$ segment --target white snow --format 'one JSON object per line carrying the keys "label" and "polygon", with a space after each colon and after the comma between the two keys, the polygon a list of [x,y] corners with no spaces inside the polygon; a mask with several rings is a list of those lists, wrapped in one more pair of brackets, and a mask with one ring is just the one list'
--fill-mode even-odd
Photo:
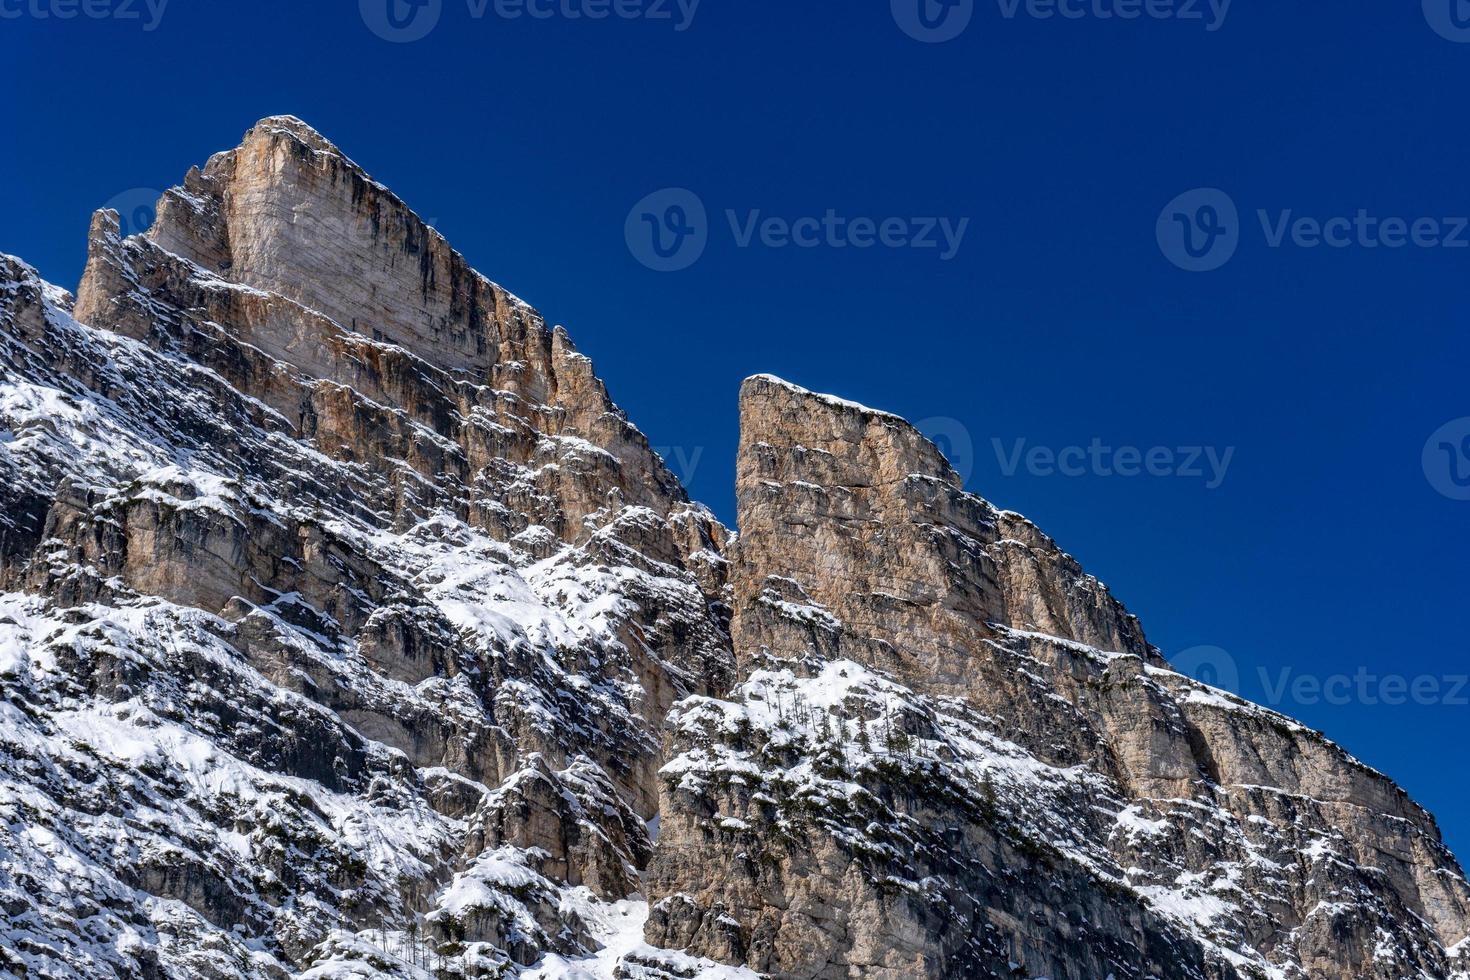
{"label": "white snow", "polygon": [[905,428],[909,427],[907,421],[892,413],[875,409],[857,402],[831,395],[814,392],[772,374],[759,374],[747,379],[765,381],[787,389],[801,396],[815,399],[829,406],[859,412],[866,415],[879,417],[901,423]]}

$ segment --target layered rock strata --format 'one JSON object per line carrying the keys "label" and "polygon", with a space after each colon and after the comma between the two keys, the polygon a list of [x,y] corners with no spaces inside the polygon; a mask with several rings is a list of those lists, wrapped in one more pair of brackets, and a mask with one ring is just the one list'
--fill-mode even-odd
{"label": "layered rock strata", "polygon": [[273,116],[165,194],[147,234],[123,238],[114,212],[94,217],[86,273],[74,297],[19,260],[0,256],[0,941],[0,974],[27,978],[592,978],[712,980],[963,977],[1466,980],[1470,890],[1431,819],[1398,788],[1303,726],[1172,673],[1124,606],[1031,523],[967,493],[939,452],[902,419],[760,376],[742,390],[738,539],[688,496],[564,332],[478,272],[386,188],[301,120]]}

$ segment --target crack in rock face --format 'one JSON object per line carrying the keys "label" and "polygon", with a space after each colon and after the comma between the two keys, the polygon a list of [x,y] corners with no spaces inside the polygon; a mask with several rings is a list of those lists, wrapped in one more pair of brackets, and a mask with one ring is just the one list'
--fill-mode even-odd
{"label": "crack in rock face", "polygon": [[0,256],[0,975],[28,978],[532,978],[894,980],[961,977],[1468,980],[1470,889],[1431,818],[1391,782],[1302,725],[1172,672],[1124,605],[1034,525],[969,493],[937,448],[901,418],[761,375],[741,389],[737,537],[689,497],[563,330],[478,272],[406,204],[299,118],[269,117],[163,195],[149,231],[124,237],[116,212],[94,216],[85,275],[74,297],[11,256]]}

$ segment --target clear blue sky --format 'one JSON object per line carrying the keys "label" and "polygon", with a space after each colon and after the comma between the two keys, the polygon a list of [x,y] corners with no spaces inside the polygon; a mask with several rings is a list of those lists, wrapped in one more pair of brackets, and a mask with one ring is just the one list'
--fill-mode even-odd
{"label": "clear blue sky", "polygon": [[[1470,132],[1463,123],[1470,48],[1433,32],[1419,3],[1299,4],[1237,0],[1217,31],[1205,21],[1006,18],[1000,0],[978,0],[966,31],[943,45],[907,36],[888,0],[703,0],[687,30],[674,0],[671,20],[473,17],[468,0],[443,0],[436,28],[416,43],[389,43],[372,33],[357,2],[171,0],[154,30],[144,0],[138,20],[36,17],[62,0],[1,1],[0,52],[7,92],[0,160],[0,250],[20,254],[63,285],[79,278],[89,212],[135,187],[165,187],[266,114],[295,113],[315,125],[438,226],[477,266],[569,328],[638,425],[686,471],[694,495],[731,519],[738,381],[764,371],[920,419],[953,418],[975,447],[971,489],[1034,518],[1130,604],[1166,654],[1206,645],[1230,651],[1248,697],[1271,700],[1262,679],[1359,673],[1440,678],[1441,693],[1424,704],[1365,703],[1356,681],[1342,705],[1286,696],[1273,701],[1395,777],[1440,817],[1453,847],[1470,857],[1470,689],[1443,703],[1470,664],[1466,634],[1470,504],[1435,490],[1421,459],[1427,439],[1445,423],[1470,416],[1465,287],[1470,249],[1271,246],[1256,216],[1448,218],[1470,215]],[[970,218],[959,252],[948,261],[927,249],[739,246],[724,212],[743,224],[757,208],[763,217]],[[1185,476],[1059,476],[997,457],[1024,446],[1234,447],[1222,484]],[[1187,273],[1168,261],[1155,236],[1163,209],[1180,193],[1218,187],[1238,209],[1237,253],[1217,272]],[[706,253],[683,272],[651,272],[624,240],[634,202],[669,186],[691,190],[708,212]],[[1212,227],[1197,197],[1175,209],[1199,236]],[[669,218],[663,199],[645,213]]]}

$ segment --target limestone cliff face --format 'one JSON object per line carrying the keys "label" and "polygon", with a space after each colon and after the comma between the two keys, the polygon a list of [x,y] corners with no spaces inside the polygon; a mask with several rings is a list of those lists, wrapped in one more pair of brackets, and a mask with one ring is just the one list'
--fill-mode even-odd
{"label": "limestone cliff face", "polygon": [[[1001,512],[959,488],[961,482],[940,452],[909,424],[892,415],[810,393],[770,377],[747,380],[741,398],[742,434],[738,467],[738,506],[742,532],[735,575],[737,656],[801,649],[804,636],[792,634],[786,602],[819,607],[840,622],[830,654],[860,661],[934,694],[968,695],[978,691],[998,692],[1020,712],[1032,712],[1016,729],[1035,733],[1038,746],[1055,745],[1046,697],[1016,665],[977,655],[1020,629],[1127,653],[1162,666],[1137,622],[1108,592],[1023,517]],[[1077,742],[1062,753],[1070,760],[1093,755],[1097,742],[1082,731]]]}
{"label": "limestone cliff face", "polygon": [[611,398],[564,331],[550,329],[535,310],[484,278],[401,201],[300,120],[277,116],[254,126],[238,149],[217,155],[162,197],[154,226],[143,236],[118,240],[116,217],[100,212],[93,223],[88,264],[76,301],[76,319],[202,359],[324,446],[367,460],[405,460],[427,481],[447,471],[462,482],[507,469],[502,461],[531,464],[544,437],[584,439],[596,449],[571,470],[537,474],[561,513],[532,515],[575,537],[580,519],[608,504],[649,506],[664,513],[688,497]]}
{"label": "limestone cliff face", "polygon": [[[548,370],[549,332],[533,310],[477,273],[404,203],[303,122],[290,117],[272,117],[251,128],[238,148],[214,156],[159,200],[155,223],[144,235],[148,241],[223,279],[279,296],[319,313],[345,328],[407,348],[443,368],[488,380],[495,365],[526,363],[528,390],[545,402],[553,384]],[[92,272],[79,292],[78,317],[87,323],[110,297],[91,290]]]}
{"label": "limestone cliff face", "polygon": [[401,202],[299,119],[268,118],[162,198],[152,230],[124,240],[110,211],[93,219],[87,269],[75,300],[16,259],[0,264],[0,500],[0,680],[4,680],[0,897],[13,924],[0,948],[0,972],[53,977],[420,975],[427,960],[450,975],[499,976],[551,955],[588,959],[625,924],[611,909],[631,894],[651,851],[661,719],[680,697],[726,690],[731,680],[723,527],[689,499],[563,332],[473,270]]}
{"label": "limestone cliff face", "polygon": [[663,770],[662,834],[650,873],[650,940],[788,977],[1385,977],[1461,975],[1457,954],[1470,927],[1470,890],[1431,818],[1392,784],[1301,725],[1170,672],[1130,614],[1035,526],[968,493],[936,449],[902,419],[760,376],[745,382],[738,475],[740,539],[733,553],[734,640],[743,680],[728,699],[686,701],[670,718],[670,761]]}
{"label": "limestone cliff face", "polygon": [[[969,688],[976,640],[995,636],[992,624],[1039,631],[1101,648],[1152,656],[1139,624],[1108,592],[1024,518],[996,510],[960,489],[961,481],[936,447],[902,419],[826,396],[816,396],[774,378],[758,377],[746,381],[741,400],[742,433],[737,486],[742,534],[740,595],[750,600],[782,577],[810,583],[810,597],[851,625],[848,641],[867,644],[872,656],[897,658],[884,665],[907,677],[922,677],[930,688]],[[930,644],[894,647],[887,639],[915,628],[935,638]],[[741,636],[752,649],[760,646],[760,635]]]}
{"label": "limestone cliff face", "polygon": [[94,217],[86,272],[75,298],[17,259],[0,256],[0,921],[0,974],[29,978],[529,978],[898,980],[961,977],[1465,980],[1470,890],[1429,817],[1391,783],[1302,726],[1171,673],[1122,604],[1029,522],[964,492],[941,454],[901,419],[761,376],[742,390],[738,540],[689,498],[562,329],[481,275],[385,187],[298,118],[270,117],[165,194],[147,234],[123,238],[113,212]]}

